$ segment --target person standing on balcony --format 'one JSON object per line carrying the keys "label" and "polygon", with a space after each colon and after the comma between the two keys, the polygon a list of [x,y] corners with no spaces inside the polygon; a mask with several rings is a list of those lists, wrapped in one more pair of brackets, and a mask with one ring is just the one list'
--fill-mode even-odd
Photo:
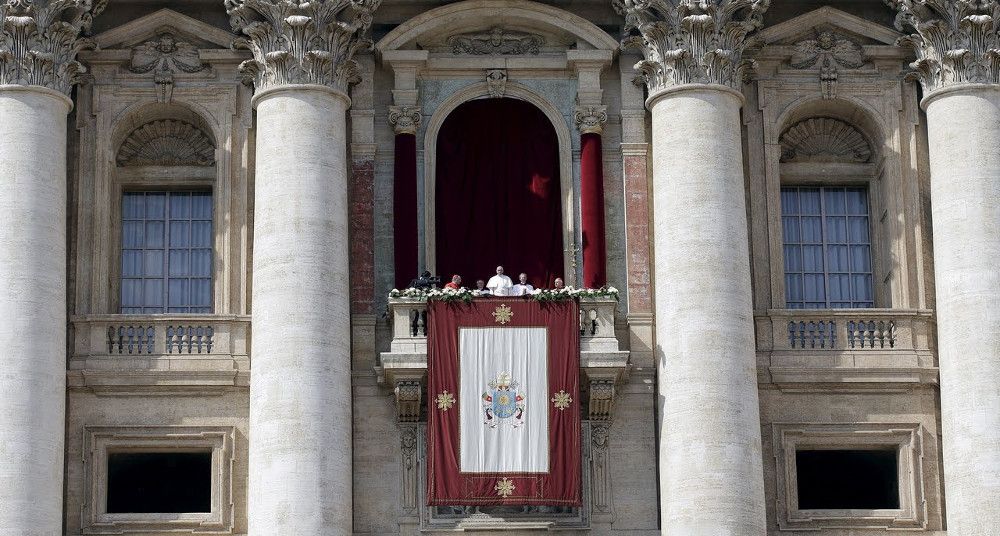
{"label": "person standing on balcony", "polygon": [[444,285],[444,288],[448,289],[457,290],[461,288],[462,279],[460,275],[455,274],[452,277],[450,282]]}
{"label": "person standing on balcony", "polygon": [[504,275],[504,270],[503,266],[497,266],[496,271],[496,275],[490,278],[486,285],[493,295],[498,296],[510,296],[512,293],[513,285],[512,281],[508,276]]}
{"label": "person standing on balcony", "polygon": [[554,287],[552,287],[556,290],[559,290],[565,288],[563,279],[557,277],[554,281]]}
{"label": "person standing on balcony", "polygon": [[534,291],[534,287],[527,282],[527,277],[526,273],[521,273],[519,276],[519,283],[515,284],[512,289],[512,296],[522,296],[530,294]]}
{"label": "person standing on balcony", "polygon": [[490,295],[490,291],[486,288],[484,279],[477,279],[476,284],[475,295],[480,296],[486,296]]}

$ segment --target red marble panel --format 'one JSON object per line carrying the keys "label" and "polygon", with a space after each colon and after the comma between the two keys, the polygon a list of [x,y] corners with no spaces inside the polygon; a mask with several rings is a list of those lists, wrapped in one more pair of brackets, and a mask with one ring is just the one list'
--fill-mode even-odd
{"label": "red marble panel", "polygon": [[353,161],[349,187],[350,284],[351,290],[351,314],[372,314],[374,310],[374,293],[375,281],[374,258],[374,169],[375,163],[373,159],[357,159]]}
{"label": "red marble panel", "polygon": [[652,312],[652,283],[650,271],[650,235],[649,222],[650,198],[647,177],[647,159],[645,155],[625,155],[623,159],[626,215],[626,240],[629,310],[633,313]]}

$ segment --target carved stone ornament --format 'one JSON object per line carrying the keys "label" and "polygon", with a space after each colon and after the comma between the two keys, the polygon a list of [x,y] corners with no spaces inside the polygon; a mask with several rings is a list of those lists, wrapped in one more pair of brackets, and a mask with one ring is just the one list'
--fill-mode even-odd
{"label": "carved stone ornament", "polygon": [[201,71],[204,67],[196,47],[188,43],[179,40],[170,31],[162,31],[155,40],[147,41],[133,48],[129,68],[131,72],[140,74],[153,72],[154,83],[159,87],[159,101],[164,102],[171,100],[174,74],[179,72],[192,73]]}
{"label": "carved stone ornament", "polygon": [[911,47],[916,51],[917,61],[912,64],[926,92],[959,84],[973,83],[984,84],[1000,84],[1000,27],[1000,0],[885,0],[889,5],[898,11],[895,23],[897,30],[912,33],[900,39],[897,44]]}
{"label": "carved stone ornament", "polygon": [[506,84],[508,77],[506,70],[502,69],[491,69],[486,71],[486,80],[490,96],[494,98],[501,98],[505,95]]}
{"label": "carved stone ornament", "polygon": [[615,393],[615,381],[611,379],[594,379],[590,381],[589,390],[589,419],[593,421],[610,421]]}
{"label": "carved stone ornament", "polygon": [[80,82],[80,76],[87,71],[76,59],[79,51],[94,47],[93,41],[79,36],[89,31],[94,17],[104,9],[108,0],[0,0],[0,85],[32,85],[43,86],[69,95],[72,85]]}
{"label": "carved stone ornament", "polygon": [[578,106],[575,111],[574,118],[577,129],[583,134],[602,134],[604,125],[608,121],[607,107],[602,105],[591,105],[589,106]]}
{"label": "carved stone ornament", "polygon": [[373,14],[382,0],[225,0],[225,5],[232,27],[248,37],[237,41],[236,46],[250,49],[254,57],[240,64],[240,71],[254,83],[258,91],[289,84],[313,84],[324,85],[346,93],[350,85],[360,80],[358,66],[353,58],[358,51],[370,49],[371,41],[363,37],[373,21]]}
{"label": "carved stone ornament", "polygon": [[528,54],[535,55],[539,54],[539,47],[544,43],[544,39],[539,35],[509,31],[499,27],[495,27],[486,32],[480,32],[455,35],[448,38],[447,42],[456,55],[464,53],[474,55],[524,55]]}
{"label": "carved stone ornament", "polygon": [[147,166],[151,165],[168,166],[184,165],[195,166],[210,166],[215,164],[215,148],[208,136],[198,128],[186,122],[175,120],[158,120],[146,124],[133,131],[126,139],[119,149],[116,160],[119,166]]}
{"label": "carved stone ornament", "polygon": [[795,47],[790,63],[791,67],[798,69],[811,69],[818,68],[824,98],[830,99],[836,97],[836,84],[839,77],[838,68],[855,69],[862,67],[867,61],[866,55],[862,46],[847,38],[829,31],[819,32],[815,39],[808,39],[798,42]]}
{"label": "carved stone ornament", "polygon": [[782,151],[781,162],[839,162],[868,163],[872,156],[872,149],[864,135],[853,126],[837,119],[820,117],[803,120],[789,128],[780,138]]}
{"label": "carved stone ornament", "polygon": [[415,135],[421,123],[422,117],[420,108],[411,106],[390,106],[388,119],[390,124],[394,127],[395,135],[408,134]]}
{"label": "carved stone ornament", "polygon": [[614,0],[614,6],[625,18],[624,30],[631,34],[622,41],[623,48],[640,50],[645,58],[634,65],[643,78],[651,95],[674,86],[694,83],[719,84],[740,89],[746,71],[754,63],[742,57],[748,45],[748,35],[761,27],[763,14],[769,6],[771,0]]}
{"label": "carved stone ornament", "polygon": [[396,385],[395,390],[397,409],[397,414],[399,422],[416,422],[420,420],[422,395],[421,381],[408,381],[398,381]]}

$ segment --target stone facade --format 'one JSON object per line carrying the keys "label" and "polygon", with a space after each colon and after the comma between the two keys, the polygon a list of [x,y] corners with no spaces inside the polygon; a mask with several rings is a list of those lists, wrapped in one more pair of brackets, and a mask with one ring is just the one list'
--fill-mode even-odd
{"label": "stone facade", "polygon": [[[195,0],[177,3],[130,0],[0,0],[0,357],[0,533],[24,536],[114,534],[411,535],[452,531],[613,535],[730,536],[801,534],[872,536],[903,530],[940,536],[992,536],[1000,525],[1000,72],[1000,4],[995,0],[887,0],[883,2],[772,0]],[[600,136],[608,284],[621,289],[620,302],[585,302],[583,338],[583,508],[431,508],[425,501],[426,340],[420,332],[421,304],[387,299],[394,282],[393,195],[395,136],[416,136],[418,264],[435,270],[437,136],[447,115],[467,100],[499,97],[527,100],[550,118],[558,140],[565,279],[571,286],[584,280],[582,159],[582,136]],[[121,315],[124,191],[212,191],[210,313]],[[794,309],[788,305],[783,243],[782,188],[819,186],[867,188],[873,307]],[[211,452],[211,513],[118,515],[107,511],[109,451]],[[803,445],[816,449],[893,449],[898,457],[899,509],[799,509],[795,452]]]}

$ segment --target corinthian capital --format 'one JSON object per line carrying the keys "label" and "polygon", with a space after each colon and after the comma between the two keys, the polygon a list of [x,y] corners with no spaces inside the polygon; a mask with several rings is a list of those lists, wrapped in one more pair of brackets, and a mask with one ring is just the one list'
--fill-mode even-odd
{"label": "corinthian capital", "polygon": [[225,5],[232,27],[248,37],[236,44],[252,50],[254,58],[241,63],[240,69],[248,78],[252,79],[258,91],[288,84],[315,84],[328,86],[346,93],[350,84],[359,81],[358,67],[353,58],[359,50],[371,48],[371,42],[363,36],[372,23],[373,14],[382,0],[225,0]]}
{"label": "corinthian capital", "polygon": [[887,0],[888,4],[897,10],[896,28],[911,34],[900,39],[899,44],[911,46],[916,51],[917,61],[910,65],[918,72],[925,90],[930,91],[960,84],[1000,84],[1000,35],[997,30],[1000,19],[1000,0]]}
{"label": "corinthian capital", "polygon": [[608,121],[607,106],[601,105],[591,105],[587,106],[578,106],[575,111],[574,117],[577,128],[581,134],[587,134],[592,133],[600,135],[603,131],[603,125]]}
{"label": "corinthian capital", "polygon": [[68,94],[72,86],[86,70],[76,59],[78,51],[93,46],[92,40],[80,38],[81,33],[89,31],[94,16],[100,13],[106,5],[106,0],[0,0],[0,85],[33,85],[42,86]]}
{"label": "corinthian capital", "polygon": [[390,124],[394,127],[395,134],[410,134],[415,135],[420,125],[422,117],[420,108],[412,106],[390,106],[388,119]]}
{"label": "corinthian capital", "polygon": [[769,6],[771,0],[614,0],[615,7],[625,18],[625,31],[632,34],[623,40],[622,47],[640,49],[645,58],[634,66],[645,82],[651,95],[675,86],[694,83],[719,84],[739,89],[745,70],[752,62],[742,57],[748,42],[747,36],[762,25],[763,14]]}

